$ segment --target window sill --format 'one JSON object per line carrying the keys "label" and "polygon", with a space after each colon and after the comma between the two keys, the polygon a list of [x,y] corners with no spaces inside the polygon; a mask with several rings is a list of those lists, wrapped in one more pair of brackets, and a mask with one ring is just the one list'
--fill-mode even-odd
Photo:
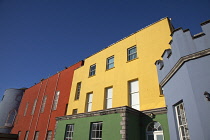
{"label": "window sill", "polygon": [[93,75],[91,76],[87,77],[90,78],[95,76],[97,75]]}
{"label": "window sill", "polygon": [[159,97],[164,97],[164,95],[162,94],[160,94]]}
{"label": "window sill", "polygon": [[127,63],[128,63],[137,59],[140,59],[138,58],[138,57],[131,60],[127,60],[126,64]]}
{"label": "window sill", "polygon": [[114,69],[116,67],[112,67],[112,68],[104,70],[107,71]]}

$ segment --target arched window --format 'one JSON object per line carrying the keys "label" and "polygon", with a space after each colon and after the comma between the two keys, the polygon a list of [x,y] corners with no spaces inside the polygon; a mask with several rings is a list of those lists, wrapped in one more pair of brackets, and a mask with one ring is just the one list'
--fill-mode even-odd
{"label": "arched window", "polygon": [[163,129],[160,123],[158,122],[154,122],[156,121],[149,123],[146,129],[146,134],[147,140],[164,140]]}
{"label": "arched window", "polygon": [[5,126],[10,127],[12,127],[16,116],[17,115],[17,111],[14,109],[15,110],[11,110],[8,115],[5,125]]}

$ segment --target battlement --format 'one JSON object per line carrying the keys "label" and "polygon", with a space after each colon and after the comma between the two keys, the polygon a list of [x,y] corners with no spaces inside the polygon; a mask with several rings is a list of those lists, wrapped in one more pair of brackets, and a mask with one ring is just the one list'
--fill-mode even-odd
{"label": "battlement", "polygon": [[172,35],[172,39],[169,43],[171,47],[171,49],[167,49],[163,52],[162,56],[162,60],[157,60],[155,63],[158,72],[159,82],[161,86],[164,86],[167,82],[176,72],[185,62],[207,55],[210,55],[210,20],[201,23],[202,32],[193,36],[191,34],[189,29],[185,30],[181,28],[176,29],[172,32],[171,37]]}

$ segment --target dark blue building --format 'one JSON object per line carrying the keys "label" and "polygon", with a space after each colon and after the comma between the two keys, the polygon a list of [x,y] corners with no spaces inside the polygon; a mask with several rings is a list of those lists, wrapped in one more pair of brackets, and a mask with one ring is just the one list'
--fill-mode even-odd
{"label": "dark blue building", "polygon": [[158,72],[160,87],[161,85],[164,94],[168,111],[168,119],[170,135],[170,140],[210,140],[210,20],[201,24],[203,32],[196,35],[192,36],[189,30],[184,30],[181,28],[175,30],[172,34],[172,41],[170,42],[171,48],[164,51],[162,56],[163,60],[157,60],[155,64],[156,64]]}

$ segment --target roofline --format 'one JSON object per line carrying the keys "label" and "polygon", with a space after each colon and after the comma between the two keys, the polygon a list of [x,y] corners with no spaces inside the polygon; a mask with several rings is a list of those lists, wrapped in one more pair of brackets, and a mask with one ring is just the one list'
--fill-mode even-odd
{"label": "roofline", "polygon": [[138,30],[135,32],[119,40],[114,43],[113,43],[110,45],[97,52],[93,54],[88,57],[87,56],[84,60],[102,51],[114,45],[115,44],[116,44],[121,41],[137,33],[138,32],[139,32],[157,23],[163,20],[168,19],[169,25],[171,32],[174,30],[172,29],[173,27],[170,21],[172,21],[167,17],[163,17],[165,18],[162,18],[159,20],[153,23],[146,26],[147,27],[142,28],[139,30]]}

